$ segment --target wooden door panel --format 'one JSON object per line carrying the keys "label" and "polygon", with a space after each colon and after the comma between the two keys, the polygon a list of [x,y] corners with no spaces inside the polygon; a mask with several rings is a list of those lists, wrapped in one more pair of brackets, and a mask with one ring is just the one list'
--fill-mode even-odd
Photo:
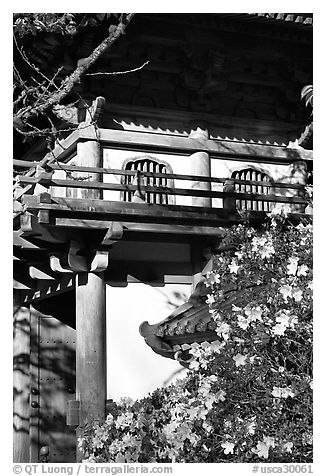
{"label": "wooden door panel", "polygon": [[34,414],[34,429],[33,434],[38,453],[42,446],[48,446],[50,450],[49,462],[76,462],[76,441],[75,428],[66,425],[67,400],[75,398],[75,330],[54,317],[45,315],[34,309],[34,325],[33,332],[35,341],[32,352],[32,362],[34,367],[33,378],[35,384],[34,395],[32,395],[31,410]]}

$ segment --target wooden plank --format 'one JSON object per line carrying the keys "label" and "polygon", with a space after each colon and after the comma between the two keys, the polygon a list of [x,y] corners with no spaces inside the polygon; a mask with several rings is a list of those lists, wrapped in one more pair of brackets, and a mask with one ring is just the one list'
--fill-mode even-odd
{"label": "wooden plank", "polygon": [[[172,224],[172,225],[140,223],[134,222],[123,222],[122,224],[124,228],[123,233],[136,232],[174,234],[206,235],[217,236],[224,233],[219,227],[192,226]],[[54,220],[54,226],[68,228],[85,228],[108,229],[111,222],[100,220],[91,220],[59,218],[55,217]]]}
{"label": "wooden plank", "polygon": [[[98,131],[98,137],[101,142],[121,149],[131,147],[141,150],[160,150],[169,151],[169,153],[184,154],[188,155],[198,151],[208,152],[212,158],[219,157],[223,157],[238,160],[242,158],[249,160],[257,161],[265,159],[269,162],[274,163],[290,163],[296,160],[312,160],[312,151],[308,151],[304,149],[295,149],[284,147],[262,144],[253,144],[234,141],[208,139],[205,141],[200,141],[183,136],[172,136],[140,132],[105,129],[100,128]],[[88,129],[81,129],[79,132],[79,139],[96,139],[93,132]]]}
{"label": "wooden plank", "polygon": [[[35,196],[26,197],[25,206],[25,210],[46,209],[56,212],[59,212],[61,216],[66,215],[66,217],[75,218],[103,219],[111,221],[130,221],[134,222],[136,218],[144,222],[164,223],[175,222],[182,224],[195,224],[208,225],[228,224],[232,222],[236,223],[240,221],[240,214],[236,211],[232,212],[222,208],[205,208],[188,206],[166,205],[146,204],[123,202],[118,202],[101,200],[71,199],[55,198],[53,203],[49,204],[45,203],[40,203]],[[261,220],[266,213],[257,211],[251,211],[250,216],[255,219]],[[78,216],[78,213],[84,216]]]}
{"label": "wooden plank", "polygon": [[[260,200],[267,202],[274,202],[302,204],[306,204],[307,202],[304,198],[296,196],[291,197],[278,195],[268,194],[246,193],[227,191],[200,190],[192,189],[176,188],[153,186],[145,185],[142,189],[144,192],[155,193],[162,195],[172,195],[198,197],[217,198],[232,198],[240,200],[249,200],[253,201]],[[138,185],[113,184],[98,182],[81,182],[76,180],[68,181],[64,180],[55,179],[51,180],[51,185],[61,187],[66,187],[68,186],[72,188],[92,190],[126,191],[130,191],[135,192],[139,189]],[[37,180],[37,178],[26,178],[26,182]]]}
{"label": "wooden plank", "polygon": [[[230,178],[223,178],[207,176],[174,174],[166,173],[142,172],[142,175],[149,177],[169,179],[173,179],[217,183],[243,184],[254,185],[261,185],[266,186],[266,181],[244,180]],[[41,175],[37,177],[32,177],[20,176],[16,178],[19,183],[25,183],[34,184],[39,183],[54,184],[59,187],[64,187],[68,186],[82,188],[81,184],[87,183],[87,180],[67,180],[54,178],[50,178],[48,174],[45,176]],[[96,167],[68,166],[64,165],[61,167],[53,165],[52,170],[61,170],[79,172],[86,172],[104,174],[111,174],[125,176],[135,176],[137,171],[118,169],[112,169]],[[283,182],[271,182],[267,184],[271,187],[291,189],[298,189],[303,190],[304,186],[301,184],[295,184]],[[111,184],[109,183],[103,183],[101,188]],[[101,183],[103,182],[91,182],[94,184]],[[93,188],[97,188],[96,184]]]}
{"label": "wooden plank", "polygon": [[[135,232],[156,233],[158,234],[165,233],[163,234],[200,235],[219,236],[222,232],[219,227],[176,225],[178,224],[168,225],[151,223],[123,222],[122,224],[124,228],[124,234],[130,232]],[[95,229],[109,229],[111,222],[103,220],[79,219],[55,217],[53,221],[53,226],[57,227],[66,228]]]}
{"label": "wooden plank", "polygon": [[[196,181],[215,183],[225,183],[226,181],[238,184],[261,185],[266,185],[266,182],[262,181],[239,180],[228,177],[229,178],[223,178],[200,175],[189,175],[169,173],[147,172],[142,171],[142,175],[148,177],[183,180]],[[64,164],[60,166],[54,164],[50,166],[54,170],[61,170],[79,172],[86,172],[127,176],[135,176],[137,172],[132,170],[94,167],[84,167]],[[295,184],[280,182],[276,182],[272,181],[269,186],[280,188],[301,189],[304,187],[300,184]]]}

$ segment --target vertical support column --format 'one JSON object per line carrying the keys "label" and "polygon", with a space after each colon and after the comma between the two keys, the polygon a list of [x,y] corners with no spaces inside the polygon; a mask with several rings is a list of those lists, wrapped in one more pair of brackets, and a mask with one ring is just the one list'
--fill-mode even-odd
{"label": "vertical support column", "polygon": [[[102,274],[84,273],[80,273],[78,277],[78,285],[76,289],[76,397],[80,404],[80,409],[79,428],[77,431],[77,436],[82,436],[83,426],[92,420],[104,421],[105,417],[106,386],[106,292],[104,280]],[[82,455],[77,450],[77,460],[81,461]]]}
{"label": "vertical support column", "polygon": [[[296,184],[304,186],[307,182],[307,164],[303,161],[295,161],[289,166],[290,170],[288,182],[292,184]],[[292,213],[304,213],[306,205],[304,204],[292,204],[290,205]],[[290,196],[304,197],[305,195],[304,191],[297,190],[293,189],[290,189]]]}
{"label": "vertical support column", "polygon": [[[94,167],[101,167],[102,162],[101,157],[101,148],[99,143],[95,140],[89,140],[91,141],[78,142],[77,147],[77,165],[81,166]],[[100,190],[78,189],[78,198],[98,199],[102,198],[102,193]],[[85,177],[89,181],[100,181],[100,174],[87,172],[82,173],[80,172],[78,177]]]}
{"label": "vertical support column", "polygon": [[[196,152],[190,156],[190,171],[191,175],[195,175],[210,176],[211,172],[210,158],[208,153],[204,152]],[[195,139],[196,141],[205,143],[205,141],[209,138],[208,129],[202,129],[198,127],[196,130],[192,130],[189,136],[190,139]],[[192,205],[195,206],[207,207],[211,207],[211,198],[201,197],[192,197]],[[203,182],[197,181],[192,183],[191,188],[198,190],[211,190],[210,182]]]}
{"label": "vertical support column", "polygon": [[[78,275],[76,290],[76,397],[80,404],[79,428],[77,430],[77,437],[83,436],[83,426],[92,420],[104,421],[105,417],[106,383],[106,290],[103,275],[85,272]],[[95,140],[79,142],[77,146],[77,164],[82,166],[95,167],[100,167],[102,162],[100,144]],[[101,190],[80,189],[78,193],[78,197],[90,199],[101,199]],[[88,177],[88,181],[100,181],[100,174],[88,172],[81,174]],[[83,457],[77,445],[77,461],[81,461]]]}
{"label": "vertical support column", "polygon": [[13,322],[14,326],[13,351],[13,390],[14,394],[13,409],[13,463],[30,463],[30,438],[29,434],[30,428],[30,404],[29,400],[30,394],[30,379],[29,375],[30,355],[30,310],[28,306],[24,307],[21,303],[20,294],[19,290],[14,290],[14,318]]}

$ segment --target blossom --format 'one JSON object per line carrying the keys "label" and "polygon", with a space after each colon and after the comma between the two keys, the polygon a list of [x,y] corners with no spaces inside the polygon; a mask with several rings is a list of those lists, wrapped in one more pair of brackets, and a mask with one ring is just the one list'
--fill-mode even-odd
{"label": "blossom", "polygon": [[298,319],[296,315],[291,315],[290,316],[289,311],[286,310],[278,314],[276,317],[276,321],[277,323],[272,329],[272,333],[275,335],[284,335],[284,333],[288,327],[294,328],[294,326],[298,321]]}
{"label": "blossom", "polygon": [[262,313],[263,311],[260,306],[250,307],[251,306],[246,306],[245,309],[245,313],[251,321],[261,320]]}
{"label": "blossom", "polygon": [[217,401],[225,401],[226,392],[224,390],[220,390],[216,393],[216,397]]}
{"label": "blossom", "polygon": [[116,427],[122,429],[127,427],[130,426],[131,423],[133,418],[133,413],[129,412],[127,412],[119,416],[118,417],[116,421]]}
{"label": "blossom", "polygon": [[199,362],[196,360],[192,360],[194,361],[191,361],[189,365],[189,369],[196,370],[198,370],[200,366]]}
{"label": "blossom", "polygon": [[275,250],[273,244],[265,237],[267,236],[265,236],[258,238],[259,237],[254,237],[252,241],[252,251],[257,252],[257,254],[259,254],[262,259],[266,258],[270,258],[275,252]]}
{"label": "blossom", "polygon": [[227,441],[222,443],[221,442],[221,447],[224,448],[224,454],[233,454],[234,450],[234,448],[235,444]]}
{"label": "blossom", "polygon": [[280,203],[276,203],[272,208],[269,214],[268,215],[272,217],[274,216],[281,215],[285,217],[287,217],[288,214],[291,213],[291,209],[289,205],[287,205]]}
{"label": "blossom", "polygon": [[233,357],[234,362],[235,360],[236,367],[238,367],[242,365],[245,365],[247,357],[248,356],[244,355],[238,353],[237,355]]}
{"label": "blossom", "polygon": [[213,271],[211,271],[206,275],[205,284],[208,287],[214,286],[212,285],[216,284],[220,283],[220,275],[217,273]]}
{"label": "blossom", "polygon": [[298,266],[297,275],[300,276],[306,276],[309,269],[305,264]]}
{"label": "blossom", "polygon": [[270,446],[268,446],[265,442],[261,441],[260,440],[257,444],[256,448],[257,449],[252,451],[256,452],[259,457],[262,457],[266,459],[268,458],[269,450]]}
{"label": "blossom", "polygon": [[287,301],[287,299],[292,297],[292,287],[289,285],[284,285],[279,288],[279,291],[285,301]]}
{"label": "blossom", "polygon": [[282,448],[288,452],[292,453],[293,443],[291,442],[287,442],[283,444],[282,447]]}
{"label": "blossom", "polygon": [[296,288],[296,289],[293,290],[292,295],[293,299],[297,302],[300,302],[302,300],[303,294],[302,290]]}
{"label": "blossom", "polygon": [[249,325],[250,321],[243,316],[241,315],[237,315],[237,320],[238,326],[244,330],[246,330]]}
{"label": "blossom", "polygon": [[222,322],[215,330],[215,332],[219,335],[223,335],[221,336],[225,339],[223,340],[228,340],[229,336],[230,329],[230,325],[228,323],[224,322]]}
{"label": "blossom", "polygon": [[292,257],[288,259],[289,263],[287,266],[287,274],[292,275],[296,275],[299,258],[296,257]]}
{"label": "blossom", "polygon": [[269,451],[270,447],[275,447],[275,443],[274,438],[270,437],[266,437],[264,436],[262,441],[259,441],[257,444],[256,449],[253,450],[258,456],[267,459],[269,455]]}
{"label": "blossom", "polygon": [[273,388],[272,395],[277,398],[283,398],[294,397],[295,395],[296,394],[292,391],[291,387],[278,387],[274,386]]}
{"label": "blossom", "polygon": [[210,294],[207,297],[206,301],[205,302],[209,305],[211,305],[215,303],[215,299],[214,295]]}
{"label": "blossom", "polygon": [[295,324],[298,322],[298,319],[296,315],[290,314],[288,310],[286,310],[277,315],[276,320],[277,322],[286,327],[291,326],[293,329]]}
{"label": "blossom", "polygon": [[231,273],[237,274],[238,270],[240,266],[236,264],[236,263],[233,259],[230,265],[228,265],[228,266]]}
{"label": "blossom", "polygon": [[284,335],[285,330],[286,332],[287,327],[280,323],[277,323],[272,329],[272,333],[275,335]]}

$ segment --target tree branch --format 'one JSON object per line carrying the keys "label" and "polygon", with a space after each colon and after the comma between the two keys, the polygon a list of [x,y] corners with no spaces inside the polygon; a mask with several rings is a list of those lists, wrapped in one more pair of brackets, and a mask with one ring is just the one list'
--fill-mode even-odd
{"label": "tree branch", "polygon": [[90,73],[86,73],[86,76],[108,75],[121,75],[133,72],[135,72],[144,68],[149,62],[150,61],[146,61],[140,66],[133,69],[128,70],[124,71],[110,72],[100,72]]}
{"label": "tree branch", "polygon": [[27,121],[29,122],[40,114],[46,113],[48,109],[55,105],[60,103],[72,90],[75,85],[79,82],[81,78],[90,67],[117,39],[123,35],[126,28],[134,16],[135,14],[130,13],[128,14],[121,14],[118,26],[111,26],[109,36],[104,39],[93,51],[88,57],[79,62],[77,67],[62,83],[59,90],[55,92],[52,92],[44,98],[42,102],[36,106],[32,105],[28,108],[18,111],[14,116],[14,127],[20,132]]}

